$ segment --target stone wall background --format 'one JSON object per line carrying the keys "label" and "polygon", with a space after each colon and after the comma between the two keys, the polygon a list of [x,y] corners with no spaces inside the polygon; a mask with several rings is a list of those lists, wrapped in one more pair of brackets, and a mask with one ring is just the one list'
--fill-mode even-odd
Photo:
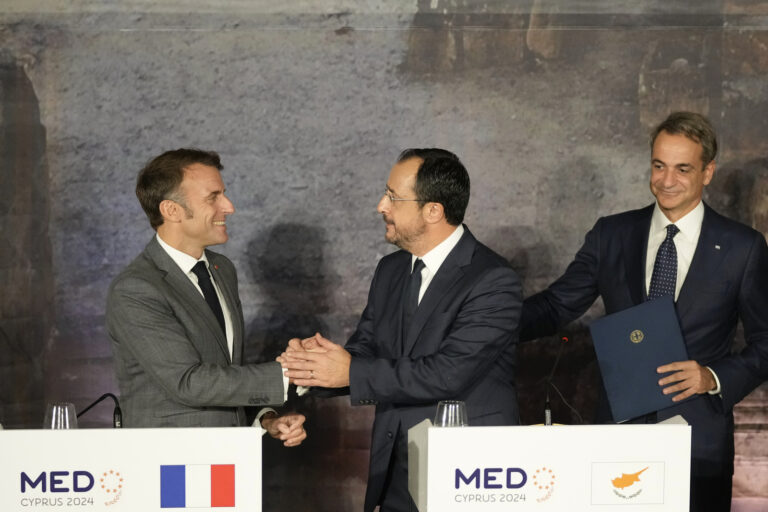
{"label": "stone wall background", "polygon": [[[104,321],[104,299],[109,282],[153,235],[133,194],[135,174],[148,159],[167,149],[192,145],[221,152],[229,194],[238,210],[229,223],[231,242],[220,248],[239,269],[251,361],[271,359],[288,338],[320,330],[339,342],[350,334],[361,311],[376,261],[389,251],[375,207],[390,167],[402,147],[434,145],[449,148],[461,156],[472,174],[473,190],[466,221],[476,236],[508,258],[523,277],[526,295],[538,291],[561,273],[597,217],[649,204],[647,132],[670,111],[686,107],[708,113],[718,128],[723,148],[707,200],[723,212],[768,233],[768,2],[741,0],[618,2],[568,1],[475,2],[470,0],[268,1],[80,1],[5,0],[0,8],[0,283],[0,422],[11,428],[38,427],[47,401],[66,399],[81,409],[104,391],[116,391]],[[360,510],[366,474],[371,411],[340,399],[292,403],[309,415],[310,440],[291,452],[266,441],[265,510]],[[736,503],[757,506],[768,498],[768,390],[763,385],[737,409]],[[596,365],[585,325],[602,312],[599,304],[565,332],[570,338],[554,381],[585,419],[592,412]],[[521,347],[518,377],[525,423],[540,422],[545,377],[557,353],[557,338]],[[82,420],[83,427],[108,425],[111,409],[104,405]],[[579,419],[558,401],[554,419],[568,423]]]}

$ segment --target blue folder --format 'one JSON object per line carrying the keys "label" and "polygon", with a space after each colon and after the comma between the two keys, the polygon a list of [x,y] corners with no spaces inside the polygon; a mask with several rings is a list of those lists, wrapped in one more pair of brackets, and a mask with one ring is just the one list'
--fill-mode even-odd
{"label": "blue folder", "polygon": [[676,394],[664,395],[657,381],[664,376],[656,372],[656,368],[665,364],[689,359],[679,325],[672,297],[663,297],[608,315],[593,322],[590,329],[604,385],[614,420],[619,423],[680,403],[671,401]]}

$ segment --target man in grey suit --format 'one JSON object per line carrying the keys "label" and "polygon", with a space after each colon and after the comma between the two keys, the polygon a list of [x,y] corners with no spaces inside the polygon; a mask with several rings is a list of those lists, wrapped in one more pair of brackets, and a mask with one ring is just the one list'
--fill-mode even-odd
{"label": "man in grey suit", "polygon": [[[287,383],[279,363],[243,364],[244,323],[235,268],[229,259],[205,248],[228,241],[226,218],[234,212],[234,206],[226,196],[220,173],[222,167],[217,153],[190,149],[167,151],[149,162],[138,174],[136,194],[156,233],[143,252],[120,273],[110,286],[107,304],[107,329],[112,342],[116,372],[121,393],[126,427],[213,427],[245,425],[244,406],[280,405],[285,402]],[[258,418],[263,428],[287,446],[297,446],[306,436],[303,426],[304,417],[298,413],[279,416],[271,409],[261,409]]]}

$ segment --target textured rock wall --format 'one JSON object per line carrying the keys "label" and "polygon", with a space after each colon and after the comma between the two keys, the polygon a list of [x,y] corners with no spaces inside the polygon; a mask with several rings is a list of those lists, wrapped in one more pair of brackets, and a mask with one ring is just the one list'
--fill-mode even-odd
{"label": "textured rock wall", "polygon": [[[723,151],[707,200],[724,212],[767,232],[765,160],[768,156],[768,59],[765,2],[736,1],[644,2],[522,2],[440,0],[348,2],[220,2],[214,10],[205,2],[52,2],[6,0],[0,24],[4,148],[0,190],[3,251],[19,246],[30,262],[1,260],[3,294],[0,382],[0,421],[16,426],[37,426],[45,400],[69,399],[81,408],[104,391],[115,390],[109,345],[103,326],[105,294],[110,281],[153,235],[133,195],[135,174],[147,159],[171,147],[194,146],[219,150],[225,166],[224,177],[237,211],[229,223],[231,241],[220,249],[238,265],[248,330],[248,360],[272,359],[288,338],[320,331],[341,342],[350,334],[363,307],[375,262],[389,251],[375,207],[393,161],[403,147],[437,145],[457,151],[471,171],[473,190],[466,221],[476,236],[508,258],[523,277],[526,295],[539,290],[560,274],[598,216],[649,204],[647,132],[671,110],[691,107],[709,114],[719,129]],[[365,478],[371,409],[350,407],[347,399],[292,403],[309,415],[310,438],[304,447],[288,452],[266,441],[265,510],[313,505],[316,510],[360,510]],[[760,389],[738,408],[736,496],[768,497],[766,420],[768,416],[766,392]],[[585,324],[601,312],[599,304],[566,331],[570,337],[555,381],[582,416],[591,417],[597,368]],[[540,422],[545,376],[558,350],[555,339],[521,348],[518,378],[525,423]],[[575,423],[579,418],[557,401],[555,420]],[[109,408],[104,405],[84,425],[107,425]],[[31,327],[9,337],[9,325],[22,314]],[[9,165],[19,147],[34,148],[21,164]],[[24,223],[11,216],[10,203],[28,208]],[[8,108],[20,112],[9,125]],[[9,86],[25,94],[8,95]]]}
{"label": "textured rock wall", "polygon": [[37,97],[25,71],[8,52],[0,50],[0,281],[2,289],[0,293],[0,421],[8,426],[41,425],[43,410],[41,403],[45,397],[45,371],[44,358],[52,324],[54,287],[50,242],[48,234],[49,190],[45,132],[40,120]]}

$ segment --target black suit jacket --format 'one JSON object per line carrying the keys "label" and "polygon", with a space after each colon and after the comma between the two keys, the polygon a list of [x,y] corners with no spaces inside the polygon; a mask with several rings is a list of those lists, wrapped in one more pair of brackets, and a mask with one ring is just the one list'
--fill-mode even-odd
{"label": "black suit jacket", "polygon": [[[723,390],[720,396],[700,395],[696,399],[659,411],[659,421],[680,413],[692,426],[692,474],[704,476],[730,474],[733,470],[733,406],[768,377],[768,248],[762,234],[744,225],[723,217],[706,205],[700,236],[691,265],[676,302],[676,310],[690,359],[710,367],[718,376]],[[654,204],[644,208],[599,219],[564,274],[546,290],[525,300],[521,322],[521,339],[526,340],[552,333],[583,314],[598,296],[602,297],[608,315],[645,301],[645,261],[650,225]],[[743,323],[747,347],[738,354],[730,353],[738,319]],[[611,421],[604,389],[598,407],[598,421]]]}
{"label": "black suit jacket", "polygon": [[463,400],[467,406],[470,425],[510,425],[519,423],[517,400],[514,385],[515,350],[522,299],[519,279],[504,259],[477,241],[466,228],[462,238],[443,263],[427,289],[413,318],[407,339],[401,340],[401,295],[411,269],[411,253],[399,251],[383,258],[378,265],[370,289],[368,301],[356,331],[345,346],[352,355],[350,371],[350,398],[353,405],[376,404],[365,511],[372,511],[383,492],[387,470],[398,436],[407,436],[407,430],[426,418],[433,419],[438,401],[445,399]]}

